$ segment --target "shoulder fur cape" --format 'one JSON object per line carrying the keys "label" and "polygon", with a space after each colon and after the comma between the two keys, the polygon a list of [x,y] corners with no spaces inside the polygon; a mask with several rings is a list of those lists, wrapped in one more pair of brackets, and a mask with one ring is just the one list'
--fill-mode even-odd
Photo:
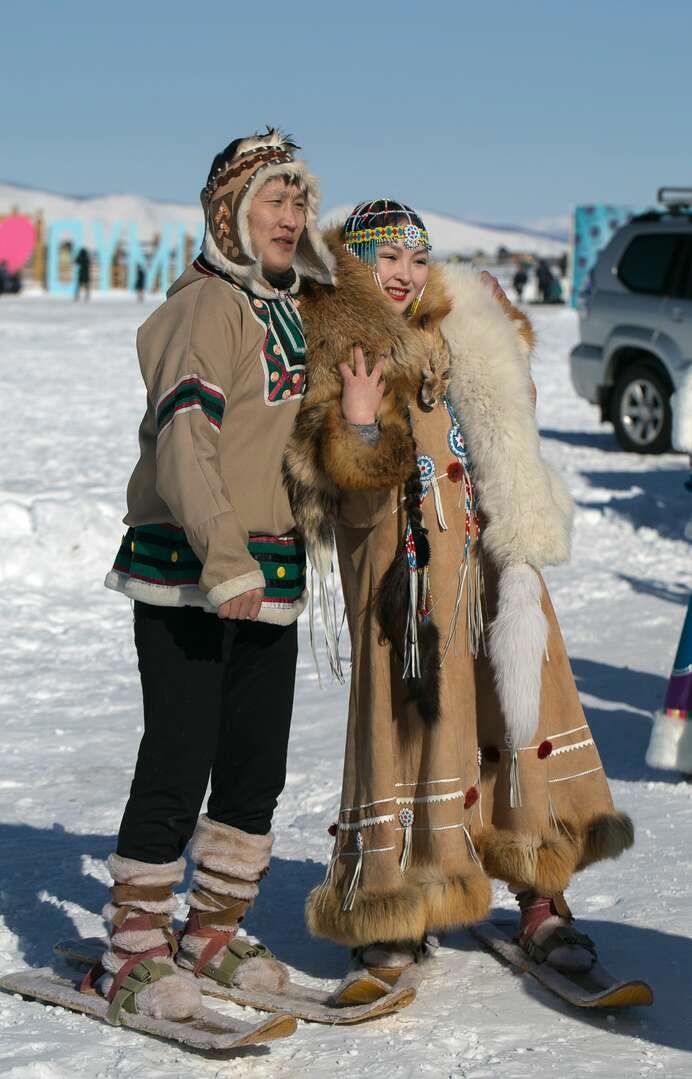
{"label": "shoulder fur cape", "polygon": [[[428,361],[429,336],[418,331],[424,327],[439,329],[450,352],[449,396],[462,425],[484,524],[481,543],[484,556],[492,559],[500,573],[499,608],[490,636],[490,648],[508,728],[506,738],[511,749],[526,743],[536,727],[541,670],[547,627],[540,606],[540,586],[534,570],[566,561],[569,557],[572,505],[564,484],[541,458],[529,364],[533,335],[526,318],[508,303],[498,301],[470,267],[434,265],[416,317],[405,322],[378,287],[369,268],[343,249],[338,229],[324,236],[337,261],[337,287],[305,282],[300,307],[308,345],[307,391],[284,458],[284,475],[298,528],[304,533],[312,563],[321,577],[330,572],[333,524],[341,490],[378,490],[403,484],[417,465],[408,415],[408,400],[418,393]],[[382,435],[377,446],[367,445],[342,416],[340,362],[350,362],[353,344],[362,345],[369,369],[379,355],[385,355],[385,395],[378,416]]]}

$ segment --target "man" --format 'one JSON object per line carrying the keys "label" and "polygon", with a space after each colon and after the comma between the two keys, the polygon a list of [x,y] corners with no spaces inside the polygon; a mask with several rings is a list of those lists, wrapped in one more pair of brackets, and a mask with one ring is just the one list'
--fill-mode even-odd
{"label": "man", "polygon": [[91,258],[88,251],[85,247],[81,247],[74,261],[77,271],[77,277],[74,300],[78,302],[83,293],[85,300],[89,300],[90,296],[91,270]]}
{"label": "man", "polygon": [[[271,817],[284,783],[297,651],[296,619],[306,603],[304,545],[296,532],[281,476],[281,460],[304,388],[305,340],[294,300],[303,272],[326,284],[332,281],[332,258],[316,231],[318,187],[281,131],[268,129],[266,134],[235,140],[216,156],[201,196],[207,226],[201,255],[172,286],[164,303],[138,331],[138,352],[149,404],[140,429],[141,456],[128,485],[127,533],[105,584],[134,599],[135,635],[144,700],[144,731],[131,790],[110,867],[115,883],[105,913],[112,925],[99,988],[111,1002],[135,998],[139,1013],[183,1019],[198,1008],[198,987],[179,967],[239,985],[278,988],[286,981],[285,968],[260,945],[251,958],[236,936],[239,921],[256,896],[271,855]],[[184,878],[183,852],[191,836],[195,866],[188,919],[178,952],[169,921],[177,905],[171,887]],[[211,773],[208,814],[197,818]],[[146,962],[157,980],[143,988],[148,976]]]}

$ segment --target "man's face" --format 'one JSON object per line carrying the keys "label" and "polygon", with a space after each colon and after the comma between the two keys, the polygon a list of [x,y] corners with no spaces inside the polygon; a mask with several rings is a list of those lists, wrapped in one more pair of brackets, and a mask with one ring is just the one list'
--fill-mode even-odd
{"label": "man's face", "polygon": [[292,266],[299,240],[305,228],[306,218],[306,197],[300,187],[289,183],[286,179],[279,177],[266,182],[252,199],[248,213],[249,230],[254,255],[262,261],[263,270],[271,272],[285,272]]}

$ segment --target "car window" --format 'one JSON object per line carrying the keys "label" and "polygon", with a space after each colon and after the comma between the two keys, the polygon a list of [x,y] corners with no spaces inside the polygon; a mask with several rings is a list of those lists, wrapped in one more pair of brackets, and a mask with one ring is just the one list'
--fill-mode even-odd
{"label": "car window", "polygon": [[688,237],[685,244],[683,256],[681,263],[681,272],[678,276],[677,280],[674,284],[673,295],[677,298],[692,300],[692,240]]}
{"label": "car window", "polygon": [[645,234],[634,237],[621,258],[617,273],[619,278],[626,287],[632,291],[654,295],[670,295],[670,286],[681,249],[685,238],[682,234],[667,232]]}

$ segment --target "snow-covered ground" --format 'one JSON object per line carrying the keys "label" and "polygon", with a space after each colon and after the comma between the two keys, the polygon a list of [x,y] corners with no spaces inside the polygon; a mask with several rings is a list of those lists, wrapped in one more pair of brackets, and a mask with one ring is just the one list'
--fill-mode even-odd
{"label": "snow-covered ground", "polygon": [[[619,861],[599,864],[576,877],[570,902],[613,970],[649,979],[657,993],[654,1008],[608,1014],[577,1012],[502,966],[461,931],[447,938],[437,968],[413,1005],[397,1016],[354,1029],[301,1025],[293,1038],[227,1061],[211,1060],[69,1013],[0,994],[0,1071],[6,1076],[40,1079],[57,1077],[310,1076],[397,1076],[532,1077],[689,1075],[692,905],[690,899],[691,786],[643,764],[651,713],[661,702],[690,588],[689,548],[682,536],[689,500],[682,487],[686,462],[680,457],[639,458],[618,452],[609,429],[598,426],[596,411],[575,396],[568,379],[567,354],[578,328],[570,310],[531,308],[541,341],[535,368],[545,453],[568,481],[578,507],[573,562],[548,576],[576,675],[619,807],[632,814],[638,828],[638,845]],[[112,849],[142,728],[129,605],[100,584],[120,539],[125,484],[137,452],[136,432],[144,400],[134,352],[134,329],[151,308],[128,300],[94,300],[87,305],[35,297],[0,299],[0,375],[4,392],[0,492],[0,615],[2,659],[0,751],[0,972],[50,963],[52,942],[69,935],[100,933],[107,877],[103,861]],[[275,819],[276,857],[249,925],[304,976],[337,980],[344,968],[344,950],[307,937],[302,916],[304,894],[322,877],[330,840],[326,831],[337,810],[347,689],[318,689],[304,625],[288,783]],[[511,906],[506,890],[497,888],[497,906]]]}

